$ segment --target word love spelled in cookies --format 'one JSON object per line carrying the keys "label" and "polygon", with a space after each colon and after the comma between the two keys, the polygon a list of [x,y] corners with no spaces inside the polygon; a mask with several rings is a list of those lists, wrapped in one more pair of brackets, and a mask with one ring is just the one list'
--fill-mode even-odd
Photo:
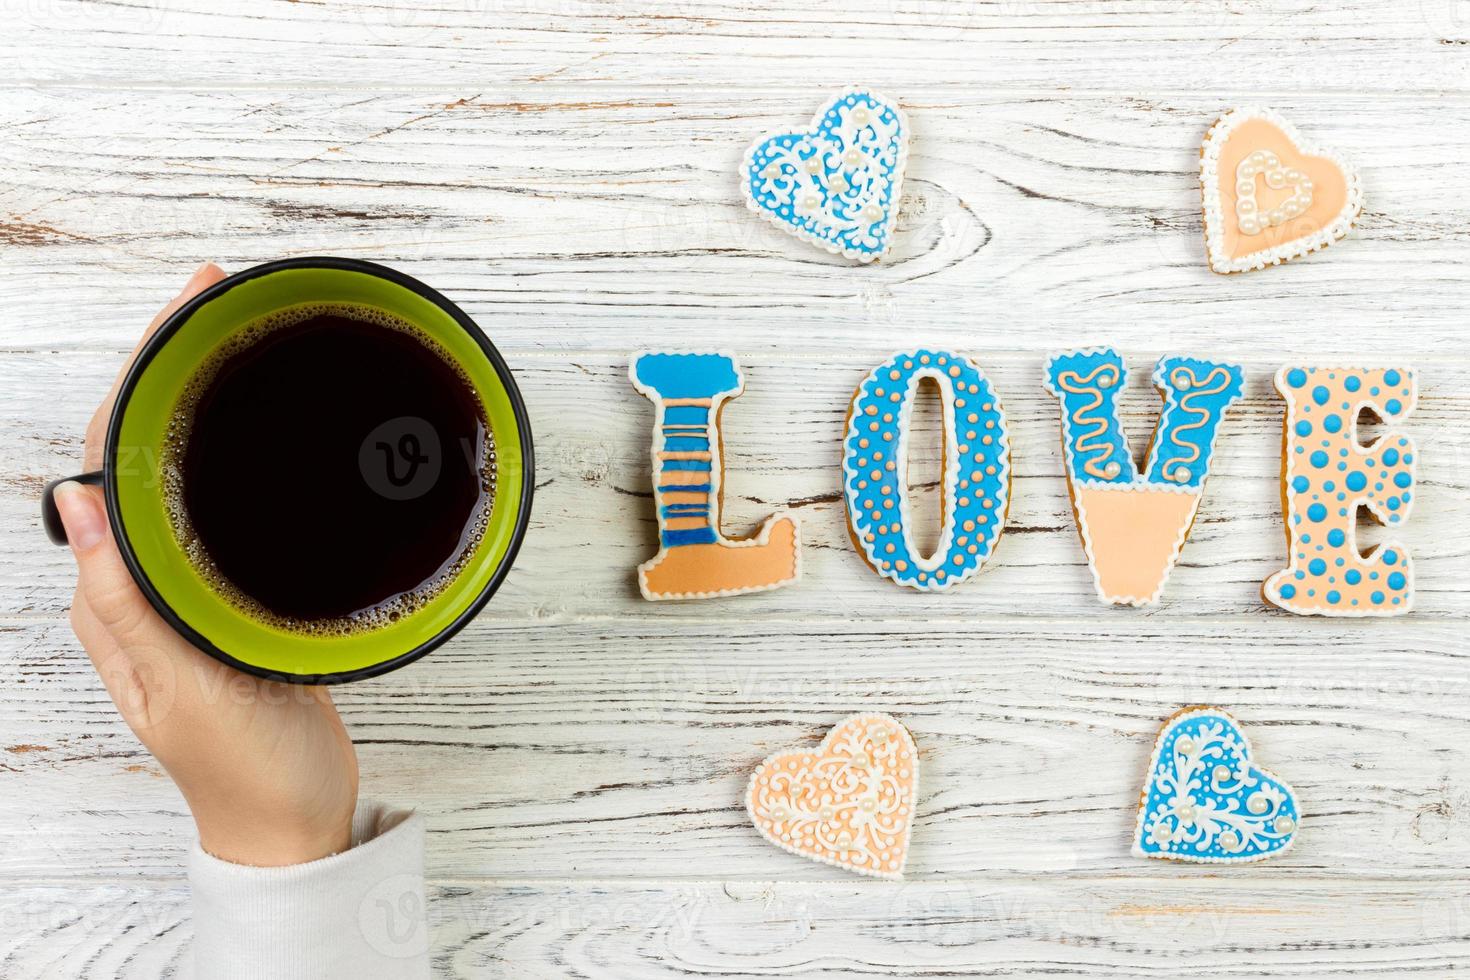
{"label": "word love spelled in cookies", "polygon": [[[976,576],[998,551],[1012,497],[1013,448],[999,392],[975,361],[954,351],[917,347],[888,357],[859,380],[840,436],[841,486],[850,540],[869,568],[898,586],[921,591],[947,591]],[[1230,409],[1244,398],[1246,374],[1241,366],[1188,354],[1160,358],[1151,377],[1164,404],[1141,466],[1131,452],[1117,404],[1128,374],[1121,354],[1100,346],[1056,354],[1039,374],[1060,407],[1062,459],[1079,532],[1098,596],[1109,604],[1144,606],[1158,601],[1200,509],[1218,440]],[[1412,608],[1413,574],[1408,551],[1395,540],[1364,553],[1356,535],[1360,510],[1393,528],[1403,525],[1414,501],[1416,448],[1410,437],[1394,428],[1366,444],[1358,431],[1363,418],[1397,425],[1417,404],[1416,374],[1406,367],[1286,367],[1277,374],[1276,387],[1286,401],[1282,472],[1289,564],[1263,584],[1263,596],[1270,605],[1301,616],[1396,616]],[[777,513],[747,539],[728,539],[719,532],[722,471],[718,416],[723,403],[743,390],[744,378],[729,353],[637,353],[630,371],[635,387],[654,401],[653,492],[662,550],[638,569],[639,586],[647,599],[709,598],[772,589],[798,579],[801,547],[794,518]],[[940,529],[937,546],[927,555],[917,544],[908,499],[909,435],[915,403],[927,388],[938,396],[943,431]]]}

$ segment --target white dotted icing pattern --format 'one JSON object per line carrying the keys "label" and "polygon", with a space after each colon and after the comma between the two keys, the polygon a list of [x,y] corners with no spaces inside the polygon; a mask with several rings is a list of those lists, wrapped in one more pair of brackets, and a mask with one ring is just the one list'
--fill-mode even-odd
{"label": "white dotted icing pattern", "polygon": [[809,128],[794,132],[769,134],[756,142],[746,153],[740,181],[748,208],[782,229],[827,250],[864,263],[875,260],[890,248],[907,154],[908,125],[896,102],[862,89],[848,89],[835,96],[818,112]]}
{"label": "white dotted icing pattern", "polygon": [[747,810],[755,826],[768,840],[791,853],[863,874],[888,878],[900,877],[905,864],[917,795],[918,763],[917,749],[908,731],[890,716],[878,714],[852,716],[834,727],[815,750],[786,752],[769,757],[752,775],[747,792]]}
{"label": "white dotted icing pattern", "polygon": [[1257,861],[1283,853],[1292,845],[1301,823],[1301,811],[1295,793],[1288,784],[1253,763],[1250,745],[1235,719],[1219,708],[1203,707],[1184,711],[1167,721],[1156,741],[1135,827],[1134,852],[1138,856],[1199,863],[1231,864]]}
{"label": "white dotted icing pattern", "polygon": [[[1237,168],[1235,209],[1238,227],[1242,234],[1255,235],[1268,228],[1282,225],[1305,212],[1311,206],[1313,185],[1310,179],[1299,170],[1285,167],[1274,152],[1262,149],[1254,151],[1241,161]],[[1260,211],[1256,191],[1256,179],[1258,175],[1263,177],[1267,186],[1275,190],[1292,187],[1292,194],[1273,209]]]}
{"label": "white dotted icing pattern", "polygon": [[[1201,147],[1200,172],[1207,257],[1212,270],[1224,274],[1251,271],[1282,263],[1320,249],[1346,236],[1362,208],[1361,182],[1355,170],[1339,156],[1325,149],[1307,144],[1294,126],[1276,114],[1262,109],[1235,109],[1224,114],[1210,129]],[[1222,154],[1234,130],[1252,120],[1261,120],[1279,129],[1301,154],[1325,159],[1342,173],[1346,186],[1346,199],[1337,213],[1321,227],[1287,241],[1232,257],[1226,250],[1226,213],[1222,207],[1220,188]],[[1292,198],[1303,214],[1319,190],[1307,180],[1307,187],[1298,186]],[[1236,226],[1247,238],[1274,226],[1257,211],[1249,226]],[[1228,180],[1240,183],[1240,172],[1225,175]],[[1284,188],[1288,173],[1277,162]],[[1228,216],[1233,222],[1239,219],[1238,210]],[[1252,179],[1251,191],[1254,196],[1257,190]],[[1293,219],[1283,216],[1283,224]]]}

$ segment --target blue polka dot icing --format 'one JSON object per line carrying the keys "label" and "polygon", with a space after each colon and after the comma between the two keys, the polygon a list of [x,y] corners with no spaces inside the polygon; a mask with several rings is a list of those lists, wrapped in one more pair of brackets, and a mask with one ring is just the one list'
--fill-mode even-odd
{"label": "blue polka dot icing", "polygon": [[1167,721],[1154,743],[1135,827],[1133,851],[1136,856],[1200,863],[1247,863],[1284,853],[1294,842],[1303,816],[1295,793],[1288,783],[1254,763],[1251,746],[1236,720],[1220,708],[1203,707],[1184,710]]}
{"label": "blue polka dot icing", "polygon": [[[1286,521],[1294,536],[1288,567],[1272,575],[1262,587],[1267,601],[1295,613],[1309,615],[1387,616],[1405,614],[1412,606],[1413,569],[1403,546],[1387,541],[1365,557],[1356,541],[1356,514],[1364,507],[1382,524],[1401,527],[1410,513],[1415,482],[1413,442],[1395,427],[1413,413],[1417,392],[1414,372],[1405,369],[1317,368],[1292,366],[1278,372],[1275,385],[1288,404],[1284,421]],[[1386,422],[1388,430],[1369,446],[1358,443],[1353,422],[1366,411]]]}
{"label": "blue polka dot icing", "polygon": [[[866,560],[884,577],[903,586],[924,590],[946,589],[973,576],[990,557],[1001,534],[1010,500],[1010,440],[1000,401],[984,373],[970,360],[952,352],[921,349],[898,354],[869,373],[854,394],[844,439],[843,486],[849,524]],[[907,470],[909,421],[921,380],[936,383],[942,398],[945,452],[940,543],[932,555],[923,556],[914,545],[909,515]]]}
{"label": "blue polka dot icing", "polygon": [[744,155],[740,184],[749,209],[783,230],[834,253],[865,263],[878,258],[890,248],[899,205],[909,134],[907,119],[896,103],[866,89],[848,89],[831,98],[804,130],[769,134],[754,143]]}
{"label": "blue polka dot icing", "polygon": [[1151,380],[1165,401],[1142,470],[1136,464],[1118,415],[1118,399],[1128,376],[1121,354],[1111,348],[1091,348],[1060,353],[1050,359],[1044,373],[1045,386],[1060,403],[1065,468],[1084,546],[1099,597],[1105,602],[1141,606],[1158,600],[1192,524],[1208,473],[1222,417],[1242,396],[1244,372],[1239,366],[1183,356],[1165,356],[1157,362]]}

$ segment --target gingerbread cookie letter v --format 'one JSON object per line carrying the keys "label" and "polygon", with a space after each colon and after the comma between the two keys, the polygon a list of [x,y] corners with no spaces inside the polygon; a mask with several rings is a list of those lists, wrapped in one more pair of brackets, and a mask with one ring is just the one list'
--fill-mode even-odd
{"label": "gingerbread cookie letter v", "polygon": [[1152,379],[1165,401],[1142,474],[1137,470],[1118,416],[1117,400],[1127,376],[1122,357],[1112,348],[1093,348],[1054,355],[1046,369],[1046,388],[1061,401],[1064,461],[1076,519],[1099,596],[1106,602],[1139,606],[1157,601],[1191,528],[1209,470],[1218,428],[1224,412],[1242,396],[1243,368],[1182,356],[1166,356],[1158,362]]}
{"label": "gingerbread cookie letter v", "polygon": [[719,416],[724,400],[740,395],[745,382],[731,355],[713,352],[683,353],[643,352],[635,354],[629,371],[634,387],[653,401],[656,411],[652,444],[653,483],[660,533],[661,551],[638,568],[640,589],[649,600],[716,597],[772,589],[796,580],[799,574],[799,538],[796,520],[781,513],[768,518],[751,538],[731,541],[720,533],[722,467]]}
{"label": "gingerbread cookie letter v", "polygon": [[1360,509],[1365,509],[1381,523],[1399,527],[1410,515],[1415,481],[1415,446],[1402,432],[1391,430],[1365,446],[1356,435],[1357,421],[1365,409],[1387,424],[1400,423],[1414,410],[1417,390],[1413,371],[1401,368],[1316,368],[1287,366],[1278,371],[1275,385],[1286,400],[1283,475],[1290,567],[1271,576],[1262,588],[1266,600],[1297,614],[1337,616],[1393,616],[1408,612],[1412,604],[1413,573],[1408,553],[1397,542],[1387,541],[1365,556],[1355,534]]}
{"label": "gingerbread cookie letter v", "polygon": [[[870,565],[882,576],[906,587],[928,590],[946,589],[976,574],[991,555],[1002,532],[1010,498],[1010,443],[1000,401],[983,372],[971,360],[947,351],[919,350],[899,354],[870,372],[857,389],[851,405],[844,442],[843,481],[850,536]],[[941,535],[934,554],[924,557],[915,546],[909,525],[907,465],[909,420],[921,380],[937,384],[943,408],[944,452]]]}

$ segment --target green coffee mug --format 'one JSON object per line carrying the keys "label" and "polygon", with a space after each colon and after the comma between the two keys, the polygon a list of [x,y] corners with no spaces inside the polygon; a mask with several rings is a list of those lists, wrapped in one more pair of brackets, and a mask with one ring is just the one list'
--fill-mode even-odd
{"label": "green coffee mug", "polygon": [[[173,313],[146,343],[122,384],[108,427],[102,470],[71,479],[103,484],[113,536],[139,588],[166,622],[200,649],[231,666],[258,676],[300,683],[333,683],[373,676],[401,667],[434,649],[463,627],[493,595],[510,569],[529,522],[534,482],[532,437],[523,400],[503,358],[474,322],[453,303],[421,282],[383,266],[350,258],[303,258],[271,262],[237,273],[202,292]],[[417,326],[447,351],[470,380],[482,404],[497,449],[497,476],[488,528],[462,571],[427,604],[385,626],[345,636],[322,636],[286,631],[252,618],[209,587],[183,551],[171,527],[156,462],[163,457],[166,431],[184,386],[203,362],[236,332],[269,313],[306,303],[365,305],[389,312]],[[66,542],[52,495],[57,480],[45,488],[43,520],[54,541]]]}

